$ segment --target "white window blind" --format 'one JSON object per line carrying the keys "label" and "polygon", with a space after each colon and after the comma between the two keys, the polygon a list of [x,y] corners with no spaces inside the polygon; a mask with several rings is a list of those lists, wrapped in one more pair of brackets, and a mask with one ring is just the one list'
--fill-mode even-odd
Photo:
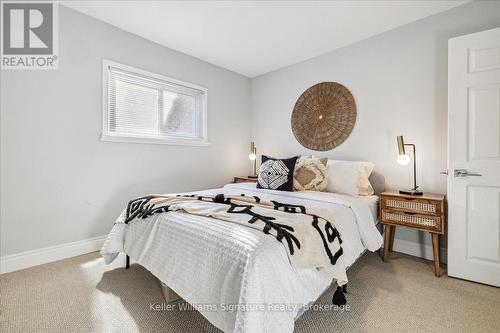
{"label": "white window blind", "polygon": [[191,144],[207,144],[206,129],[206,89],[151,73],[107,61],[105,61],[103,67],[105,76],[104,81],[106,88],[104,92],[106,96],[105,114],[103,118],[103,139],[113,141]]}

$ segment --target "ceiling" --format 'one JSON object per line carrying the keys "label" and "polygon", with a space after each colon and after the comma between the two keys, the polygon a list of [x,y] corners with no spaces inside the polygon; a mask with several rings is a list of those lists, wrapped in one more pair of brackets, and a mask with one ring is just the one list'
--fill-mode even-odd
{"label": "ceiling", "polygon": [[254,77],[328,52],[420,19],[460,5],[468,1],[252,1],[136,1],[62,1],[64,5],[172,49],[176,50],[249,77]]}

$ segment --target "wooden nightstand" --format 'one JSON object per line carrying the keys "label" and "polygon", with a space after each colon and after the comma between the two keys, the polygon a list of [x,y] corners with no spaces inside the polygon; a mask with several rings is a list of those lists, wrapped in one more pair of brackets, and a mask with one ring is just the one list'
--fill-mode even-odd
{"label": "wooden nightstand", "polygon": [[257,182],[257,178],[245,176],[237,176],[239,177],[234,177],[234,183],[251,182]]}
{"label": "wooden nightstand", "polygon": [[445,226],[445,196],[438,194],[431,194],[425,193],[419,196],[405,195],[395,191],[388,191],[380,194],[380,222],[385,225],[384,238],[384,247],[383,260],[386,261],[388,257],[388,253],[392,250],[396,226],[401,226],[423,231],[430,232],[432,237],[434,264],[434,270],[437,277],[441,276],[440,265],[440,235],[444,234]]}

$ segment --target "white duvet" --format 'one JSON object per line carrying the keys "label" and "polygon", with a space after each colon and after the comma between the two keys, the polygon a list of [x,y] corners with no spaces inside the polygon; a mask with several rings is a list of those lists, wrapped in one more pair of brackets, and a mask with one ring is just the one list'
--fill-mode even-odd
{"label": "white duvet", "polygon": [[[302,313],[303,307],[315,301],[332,282],[330,278],[315,269],[295,269],[291,266],[283,244],[261,231],[207,217],[175,212],[151,216],[147,221],[135,221],[128,224],[115,224],[104,244],[101,253],[108,264],[121,252],[125,252],[135,261],[150,271],[206,317],[213,324],[225,332],[293,332],[295,319]],[[367,249],[371,251],[379,250],[383,240],[375,225],[373,210],[373,202],[377,197],[354,197],[324,192],[303,191],[299,192],[287,192],[256,189],[254,184],[228,184],[224,188],[197,192],[197,194],[212,195],[223,193],[227,195],[256,195],[262,199],[326,209],[328,216],[323,216],[335,225],[342,236],[345,266],[350,266]]]}

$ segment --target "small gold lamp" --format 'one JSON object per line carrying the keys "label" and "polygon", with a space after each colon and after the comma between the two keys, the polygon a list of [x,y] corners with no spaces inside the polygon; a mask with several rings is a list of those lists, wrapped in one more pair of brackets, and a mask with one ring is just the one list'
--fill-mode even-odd
{"label": "small gold lamp", "polygon": [[424,193],[418,190],[416,179],[416,152],[414,144],[405,144],[404,141],[403,136],[397,136],[397,141],[399,154],[397,158],[397,163],[404,166],[410,163],[411,159],[407,154],[406,156],[405,146],[411,146],[413,153],[413,171],[414,185],[413,189],[407,190],[399,190],[399,193],[403,194],[414,195],[421,195]]}
{"label": "small gold lamp", "polygon": [[254,142],[251,142],[249,157],[250,160],[253,161],[253,174],[248,177],[250,178],[257,178],[256,168],[257,152]]}

